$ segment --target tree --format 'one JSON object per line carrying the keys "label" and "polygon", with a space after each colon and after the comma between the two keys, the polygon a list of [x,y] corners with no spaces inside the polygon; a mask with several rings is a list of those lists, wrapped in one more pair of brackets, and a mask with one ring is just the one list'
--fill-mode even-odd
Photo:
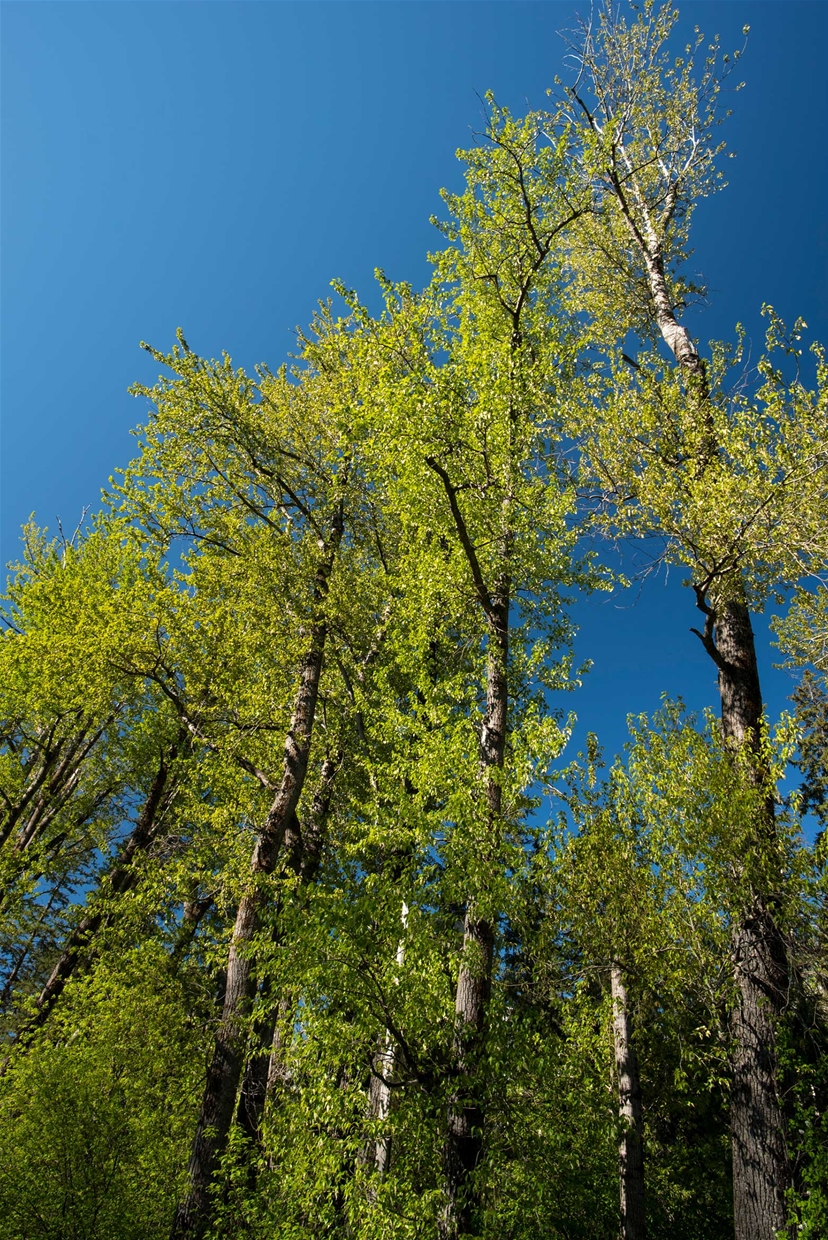
{"label": "tree", "polygon": [[[774,795],[763,750],[762,701],[750,613],[825,559],[825,499],[828,480],[822,371],[812,391],[800,373],[785,375],[785,356],[796,353],[801,324],[788,335],[772,313],[756,391],[730,386],[729,375],[741,359],[719,345],[705,361],[678,316],[688,286],[675,273],[684,253],[694,202],[717,187],[715,131],[723,75],[715,42],[696,81],[694,62],[702,37],[674,62],[666,44],[677,15],[649,4],[630,25],[604,7],[595,27],[584,31],[579,81],[571,91],[573,121],[580,131],[582,168],[595,193],[597,206],[572,245],[577,289],[588,289],[597,341],[610,351],[609,379],[596,384],[583,446],[588,477],[602,487],[611,504],[615,530],[665,539],[665,558],[687,565],[705,625],[698,635],[718,670],[723,732],[734,750],[752,755],[748,777],[767,790],[754,822],[750,856],[733,868],[745,903],[734,925],[731,950],[740,993],[733,1013],[732,1116],[736,1236],[770,1238],[785,1226],[788,1176],[783,1118],[777,1087],[776,1031],[787,1001],[790,968],[776,909]],[[661,338],[673,360],[670,368],[655,347],[630,360],[622,350],[629,330],[646,341]],[[621,271],[621,299],[606,290],[605,271]]]}
{"label": "tree", "polygon": [[[0,651],[4,667],[2,780],[5,805],[1,864],[5,924],[9,929],[4,946],[8,967],[3,994],[10,1031],[19,1036],[25,1027],[42,1023],[101,925],[112,917],[118,898],[141,878],[135,858],[168,828],[167,814],[179,779],[174,757],[182,739],[175,720],[157,695],[124,676],[112,661],[147,625],[161,578],[136,541],[117,523],[109,529],[102,523],[81,540],[51,542],[32,525],[27,529],[27,555],[16,576],[6,615],[7,630]],[[75,891],[91,887],[88,912],[78,918]],[[35,999],[34,1013],[21,1019],[19,1004],[23,994]],[[125,837],[122,826],[132,818],[135,824]]]}
{"label": "tree", "polygon": [[[0,656],[4,1013],[11,1044],[0,1083],[2,1234],[280,1238],[593,1240],[597,1233],[670,1240],[767,1240],[791,1222],[816,1237],[824,1219],[825,1009],[823,854],[797,842],[799,804],[823,809],[822,696],[812,678],[799,693],[800,724],[763,718],[750,611],[800,583],[782,638],[795,660],[819,653],[823,595],[801,583],[824,570],[828,503],[824,365],[818,350],[813,383],[798,338],[770,312],[766,354],[745,374],[738,344],[699,350],[680,318],[693,286],[681,275],[694,203],[718,185],[714,136],[725,70],[700,41],[677,64],[667,56],[675,15],[648,5],[627,23],[607,6],[583,35],[578,83],[555,108],[516,119],[489,99],[486,132],[462,157],[466,190],[445,197],[449,219],[424,292],[379,276],[384,309],[376,316],[341,285],[342,317],[324,303],[290,368],[249,374],[192,352],[181,333],[157,385],[134,390],[151,404],[139,454],[82,536],[53,543],[34,528],[10,589]],[[686,565],[704,621],[697,634],[719,671],[722,717],[697,726],[677,704],[632,721],[628,752],[601,778],[595,737],[585,759],[556,771],[570,728],[558,695],[575,687],[568,594],[608,582],[584,536],[658,538],[661,560]],[[797,744],[807,784],[799,802],[778,797],[780,777]]]}
{"label": "tree", "polygon": [[[175,376],[139,393],[152,397],[157,408],[142,458],[128,474],[122,492],[126,510],[143,517],[149,531],[166,541],[179,534],[200,548],[191,558],[193,589],[216,596],[221,611],[199,621],[207,642],[224,639],[228,622],[255,580],[264,591],[247,615],[255,646],[273,635],[277,614],[292,621],[276,666],[259,665],[259,675],[280,675],[282,699],[268,692],[284,729],[281,756],[269,744],[252,760],[257,732],[273,733],[280,725],[263,716],[261,701],[244,702],[252,686],[243,676],[241,701],[235,684],[198,678],[194,686],[162,649],[149,665],[132,669],[162,690],[196,740],[211,746],[209,716],[236,731],[231,758],[271,796],[249,864],[249,876],[240,892],[228,954],[222,1018],[216,1037],[190,1163],[191,1189],[178,1210],[172,1235],[203,1235],[210,1218],[210,1187],[228,1137],[243,1069],[247,1021],[255,988],[253,955],[264,909],[272,898],[268,883],[291,837],[302,838],[297,816],[307,778],[331,628],[349,628],[347,587],[335,584],[339,572],[373,571],[365,556],[365,542],[346,541],[370,504],[359,447],[358,414],[347,358],[347,332],[322,314],[316,320],[317,343],[307,345],[308,368],[274,376],[262,371],[257,385],[233,370],[228,359],[210,364],[193,355],[183,338],[171,355],[154,354]],[[322,783],[329,781],[325,764],[337,765],[330,747],[323,761]],[[148,503],[148,495],[163,497],[161,503]]]}
{"label": "tree", "polygon": [[[572,363],[576,329],[558,309],[562,235],[588,207],[582,189],[571,175],[566,143],[548,147],[535,118],[517,122],[491,102],[489,122],[482,147],[463,153],[468,187],[461,196],[444,195],[451,217],[444,230],[452,245],[435,258],[435,282],[422,300],[387,284],[388,316],[375,332],[384,375],[378,390],[391,452],[407,469],[401,480],[416,501],[415,520],[439,525],[454,583],[474,600],[478,614],[474,640],[485,654],[477,764],[457,836],[485,862],[476,873],[469,869],[465,880],[463,946],[456,986],[453,1057],[454,1092],[449,1104],[445,1153],[447,1207],[442,1234],[478,1233],[479,1196],[473,1182],[483,1154],[485,1114],[479,1077],[486,1042],[498,923],[498,873],[502,871],[504,844],[518,828],[521,779],[515,784],[513,734],[526,711],[543,716],[542,698],[532,694],[532,681],[550,686],[559,676],[550,657],[554,644],[567,640],[559,593],[578,578],[566,522],[573,501],[560,448],[561,408]],[[542,597],[546,623],[535,609]],[[545,626],[550,637],[537,640]]]}

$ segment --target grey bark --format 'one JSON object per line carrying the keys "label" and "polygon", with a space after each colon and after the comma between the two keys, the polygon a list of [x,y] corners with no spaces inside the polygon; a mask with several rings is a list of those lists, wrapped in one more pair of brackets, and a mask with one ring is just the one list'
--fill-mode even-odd
{"label": "grey bark", "polygon": [[281,996],[278,1004],[268,1065],[267,1084],[267,1097],[272,1100],[289,1085],[291,1076],[287,1061],[287,1054],[291,1040],[290,1030],[294,1008],[293,998],[290,994]]}
{"label": "grey bark", "polygon": [[[391,1030],[386,1029],[379,1037],[377,1051],[373,1061],[368,1090],[368,1116],[380,1126],[391,1110],[392,1100],[391,1082],[397,1069],[398,1050]],[[380,1131],[375,1138],[367,1142],[359,1158],[360,1163],[372,1165],[381,1179],[387,1175],[391,1162],[391,1136]],[[405,941],[401,938],[397,944],[396,961],[398,970],[402,970],[405,960]],[[404,931],[407,924],[408,906],[403,902],[401,918]]]}
{"label": "grey bark", "polygon": [[[738,991],[732,1023],[733,1039],[731,1113],[735,1240],[772,1240],[786,1225],[784,1198],[789,1179],[783,1118],[777,1091],[776,1028],[786,1001],[789,969],[786,945],[774,918],[773,895],[761,884],[743,908],[732,933],[731,951]],[[698,634],[718,668],[723,735],[736,748],[746,747],[751,753],[756,779],[766,780],[760,741],[762,699],[751,620],[747,606],[731,597],[709,610],[700,586],[696,596],[707,617],[704,634]],[[620,182],[614,182],[614,193],[644,259],[657,327],[687,379],[687,397],[697,408],[702,436],[696,473],[701,476],[717,450],[705,364],[688,332],[677,319],[665,273],[662,244],[646,210],[639,228]],[[769,798],[753,826],[755,846],[764,853],[775,837],[773,802]]]}
{"label": "grey bark", "polygon": [[[785,1192],[790,1182],[784,1120],[778,1092],[777,1027],[788,1001],[789,971],[787,947],[774,915],[773,896],[760,885],[742,911],[732,931],[731,952],[737,986],[737,1000],[732,1016],[733,1037],[731,1111],[735,1240],[773,1240],[786,1226]],[[737,747],[745,746],[754,756],[756,778],[764,778],[760,731],[762,704],[752,627],[748,608],[730,600],[714,616],[724,737]],[[753,828],[760,854],[774,841],[775,831],[773,801],[768,797]]]}
{"label": "grey bark", "polygon": [[[245,1026],[253,996],[253,964],[250,948],[257,932],[262,898],[261,878],[271,873],[284,845],[285,836],[295,816],[307,772],[327,631],[326,619],[317,617],[312,625],[311,640],[300,667],[292,718],[284,744],[282,777],[255,846],[250,867],[250,885],[240,900],[228,954],[226,991],[221,1020],[216,1033],[188,1168],[189,1190],[178,1206],[171,1230],[171,1240],[200,1239],[208,1228],[211,1214],[210,1186],[229,1135],[243,1066],[245,1043]],[[343,530],[341,507],[334,521],[317,571],[314,591],[317,607],[324,602]]]}
{"label": "grey bark", "polygon": [[618,1114],[621,1131],[619,1151],[620,1240],[645,1240],[646,1229],[642,1097],[638,1061],[632,1035],[632,1023],[627,992],[621,968],[616,961],[610,967],[611,992],[613,1011],[613,1037],[618,1099]]}

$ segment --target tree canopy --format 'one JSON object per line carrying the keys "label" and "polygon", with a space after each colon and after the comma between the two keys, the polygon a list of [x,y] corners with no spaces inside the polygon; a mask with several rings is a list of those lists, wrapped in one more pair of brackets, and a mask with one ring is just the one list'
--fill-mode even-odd
{"label": "tree canopy", "polygon": [[[766,352],[749,363],[740,336],[702,348],[684,325],[693,207],[720,186],[722,85],[734,62],[699,36],[676,55],[676,13],[648,2],[626,15],[607,3],[580,33],[575,80],[559,83],[546,109],[515,117],[489,97],[486,132],[460,156],[467,188],[445,198],[430,282],[420,291],[379,274],[380,311],[340,284],[315,316],[289,365],[250,373],[193,351],[182,331],[168,352],[146,345],[163,375],[132,390],[148,408],[137,453],[72,540],[30,525],[5,598],[0,656],[0,869],[3,1056],[0,1083],[0,1238],[229,1237],[536,1240],[824,1236],[828,1227],[828,1031],[824,842],[803,842],[802,814],[826,820],[825,572],[828,567],[828,430],[824,354],[767,307]],[[669,699],[654,716],[630,716],[627,751],[605,761],[597,734],[577,756],[568,748],[580,679],[570,607],[578,593],[626,588],[611,550],[619,538],[658,540],[660,560],[686,570],[700,641],[718,675],[722,714],[696,717]],[[790,713],[772,720],[764,710],[751,614],[778,600],[782,655],[804,672]],[[792,760],[804,775],[800,793],[781,790]]]}

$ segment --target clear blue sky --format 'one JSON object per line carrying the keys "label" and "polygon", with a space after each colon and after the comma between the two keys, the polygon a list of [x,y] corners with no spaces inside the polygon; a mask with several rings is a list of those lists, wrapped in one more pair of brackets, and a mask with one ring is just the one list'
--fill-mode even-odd
{"label": "clear blue sky", "polygon": [[[229,351],[238,364],[280,363],[333,276],[367,294],[375,266],[416,284],[426,278],[425,252],[436,243],[428,215],[440,209],[438,189],[460,184],[454,152],[480,123],[479,94],[490,88],[512,108],[541,104],[561,62],[560,32],[590,0],[561,3],[409,2],[60,2],[2,3],[2,559],[16,557],[19,526],[34,509],[41,524],[71,526],[135,449],[128,433],[143,411],[125,392],[134,379],[153,380],[158,367],[137,348],[140,338],[166,348],[179,324],[199,353]],[[758,345],[760,303],[771,302],[783,316],[804,315],[816,335],[828,340],[826,183],[828,6],[820,0],[691,0],[682,6],[683,27],[721,33],[724,46],[738,46],[745,22],[753,27],[741,74],[747,82],[724,134],[738,158],[727,165],[731,188],[698,211],[693,265],[709,283],[713,305],[693,326],[705,338],[725,334],[741,319]],[[648,581],[640,596],[579,604],[580,651],[596,668],[570,704],[613,752],[624,742],[626,713],[654,709],[664,690],[696,707],[715,704],[715,671],[688,628],[696,622],[691,596],[674,572],[669,583]],[[791,682],[769,668],[774,655],[759,624],[765,690],[772,712],[783,707]]]}

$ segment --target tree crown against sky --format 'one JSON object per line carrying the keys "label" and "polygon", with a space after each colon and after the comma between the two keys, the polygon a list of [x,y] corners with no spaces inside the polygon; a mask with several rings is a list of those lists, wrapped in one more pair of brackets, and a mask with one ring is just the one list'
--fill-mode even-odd
{"label": "tree crown against sky", "polygon": [[[568,5],[478,4],[473,23],[460,5],[326,5],[322,24],[308,5],[156,8],[7,5],[4,87],[15,104],[4,109],[6,179],[19,190],[6,198],[3,411],[3,557],[16,558],[20,526],[32,511],[53,530],[56,513],[70,529],[112,471],[132,454],[126,434],[137,418],[125,389],[135,376],[152,383],[156,368],[134,351],[141,337],[163,345],[183,322],[195,347],[209,356],[226,348],[249,369],[262,358],[276,364],[292,346],[292,323],[306,321],[333,273],[368,297],[374,266],[419,285],[427,279],[424,255],[436,245],[427,219],[440,211],[436,188],[459,185],[452,151],[483,125],[476,96],[489,88],[519,116],[526,100],[542,108],[565,46],[556,32],[575,32],[576,12]],[[729,4],[683,14],[682,48],[697,24],[728,50],[742,45],[741,26],[752,25],[748,57],[727,85],[728,143],[739,158],[724,166],[730,186],[698,215],[688,271],[708,285],[712,305],[698,321],[701,335],[728,338],[736,321],[747,323],[749,355],[755,356],[762,336],[759,307],[768,300],[789,323],[803,313],[816,337],[825,339],[822,267],[808,247],[819,242],[821,162],[809,155],[825,145],[819,47],[826,14],[820,4]],[[688,634],[679,665],[661,638],[660,614],[678,619],[685,611],[676,573],[665,589],[650,587],[634,609],[598,598],[579,610],[581,654],[596,664],[580,700],[584,728],[606,720],[606,701],[615,698],[612,750],[623,744],[627,693],[637,692],[636,709],[656,709],[660,691],[683,692],[698,710],[713,699],[703,653]],[[33,381],[43,340],[66,390],[83,395],[74,402]],[[789,681],[766,670],[766,686],[778,708],[790,691]],[[613,651],[602,643],[607,606],[623,639]],[[174,116],[186,138],[160,142]],[[748,87],[734,97],[728,90],[744,77]]]}
{"label": "tree crown against sky", "polygon": [[[595,1222],[626,1237],[709,1233],[767,1240],[789,1222],[817,1234],[824,1209],[824,942],[821,855],[798,838],[798,804],[777,794],[795,729],[767,727],[750,609],[824,561],[826,474],[821,390],[772,359],[798,357],[777,318],[756,375],[731,388],[725,347],[698,348],[683,323],[688,231],[695,203],[715,182],[704,111],[717,89],[715,42],[698,86],[663,50],[675,16],[648,3],[628,16],[605,5],[582,45],[582,70],[563,107],[517,117],[489,97],[485,133],[464,153],[466,191],[445,194],[447,239],[423,291],[380,277],[384,308],[374,314],[340,283],[346,316],[323,304],[292,368],[251,372],[194,353],[181,331],[171,353],[147,349],[166,374],[134,390],[151,404],[139,454],[86,532],[50,543],[33,524],[5,618],[2,855],[4,1019],[11,1050],[3,1065],[2,1104],[13,1118],[27,1099],[45,1117],[44,1083],[66,1077],[55,1122],[32,1123],[0,1162],[9,1236],[35,1215],[47,1235],[61,1206],[36,1186],[47,1166],[75,1225],[131,1234],[138,1178],[160,1166],[145,1224],[160,1235],[286,1234],[587,1236]],[[556,694],[572,685],[568,593],[606,580],[580,545],[581,519],[604,534],[656,535],[692,576],[703,650],[717,670],[722,715],[701,725],[677,703],[632,722],[628,754],[599,781],[598,744],[556,778],[565,736]],[[822,699],[812,684],[800,703],[807,803],[822,807]],[[177,1082],[164,1097],[150,1086],[158,1064]],[[603,527],[578,501],[601,492]],[[108,1103],[72,1125],[96,1090]],[[623,274],[617,301],[604,270]],[[114,1005],[124,1023],[95,1016]]]}

